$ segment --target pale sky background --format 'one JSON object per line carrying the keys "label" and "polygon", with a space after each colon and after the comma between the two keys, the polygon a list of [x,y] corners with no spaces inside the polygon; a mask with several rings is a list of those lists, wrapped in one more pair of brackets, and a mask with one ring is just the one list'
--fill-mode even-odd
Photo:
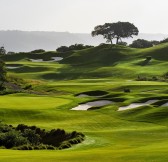
{"label": "pale sky background", "polygon": [[93,28],[97,25],[103,24],[107,22],[128,21],[132,23],[139,28],[141,33],[161,33],[168,34],[168,0],[0,0],[0,30],[14,30],[37,31],[54,31],[63,32],[68,31],[74,33],[90,33]]}

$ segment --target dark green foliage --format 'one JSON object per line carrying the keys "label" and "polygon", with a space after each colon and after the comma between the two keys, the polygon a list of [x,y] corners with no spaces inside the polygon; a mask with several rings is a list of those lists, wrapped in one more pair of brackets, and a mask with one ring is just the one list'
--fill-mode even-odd
{"label": "dark green foliage", "polygon": [[60,53],[64,52],[68,52],[69,50],[70,49],[66,46],[62,46],[56,49],[57,52],[62,52]]}
{"label": "dark green foliage", "polygon": [[5,55],[6,53],[6,51],[4,47],[2,47],[4,46],[0,47],[0,55]]}
{"label": "dark green foliage", "polygon": [[130,93],[132,91],[128,88],[125,88],[124,91],[126,93]]}
{"label": "dark green foliage", "polygon": [[98,90],[94,91],[89,91],[80,93],[75,96],[77,96],[81,94],[85,94],[91,96],[101,96],[109,94],[107,93],[109,92]]}
{"label": "dark green foliage", "polygon": [[63,53],[61,52],[67,52],[77,50],[81,50],[93,47],[94,46],[80,44],[74,44],[76,45],[72,45],[68,47],[66,46],[62,46],[56,49],[58,50],[55,51],[59,52]]}
{"label": "dark green foliage", "polygon": [[42,49],[38,49],[30,52],[30,53],[36,54],[40,53],[44,53],[46,51]]}
{"label": "dark green foliage", "polygon": [[168,38],[163,39],[165,40],[160,41],[160,43],[167,43],[168,42]]}
{"label": "dark green foliage", "polygon": [[130,44],[130,47],[135,48],[148,48],[153,46],[152,42],[142,39],[138,39],[134,41],[132,42],[134,43]]}
{"label": "dark green foliage", "polygon": [[59,129],[53,129],[50,131],[46,131],[35,126],[28,126],[23,124],[19,124],[16,128],[10,125],[8,125],[0,123],[0,146],[4,146],[6,148],[12,148],[20,150],[37,150],[46,149],[51,150],[68,148],[75,144],[81,143],[84,139],[84,135],[75,131],[71,132],[73,133],[68,133],[63,130]]}
{"label": "dark green foliage", "polygon": [[6,148],[10,148],[18,146],[25,144],[26,144],[28,143],[27,138],[23,137],[21,133],[17,131],[13,130],[12,130],[10,131],[9,131],[5,133],[0,133],[0,146],[5,146]]}
{"label": "dark green foliage", "polygon": [[118,42],[118,45],[127,46],[127,42]]}
{"label": "dark green foliage", "polygon": [[127,38],[131,37],[131,39],[133,35],[138,35],[139,32],[137,27],[136,27],[132,24],[128,22],[119,22],[115,23],[106,23],[103,25],[99,25],[95,27],[91,34],[93,35],[91,36],[103,35],[104,38],[107,39],[107,42],[111,42],[112,45],[112,40],[115,39],[116,39],[116,44],[118,44],[120,39],[121,43],[122,42],[121,38]]}
{"label": "dark green foliage", "polygon": [[12,55],[16,53],[11,51],[10,51],[6,54],[8,55]]}
{"label": "dark green foliage", "polygon": [[142,66],[145,66],[149,64],[152,59],[152,57],[150,56],[146,56],[146,58],[144,62],[142,62]]}
{"label": "dark green foliage", "polygon": [[41,137],[40,139],[40,135],[35,132],[35,130],[27,129],[26,128],[22,134],[24,138],[25,136],[29,142],[34,145],[35,145],[39,144]]}

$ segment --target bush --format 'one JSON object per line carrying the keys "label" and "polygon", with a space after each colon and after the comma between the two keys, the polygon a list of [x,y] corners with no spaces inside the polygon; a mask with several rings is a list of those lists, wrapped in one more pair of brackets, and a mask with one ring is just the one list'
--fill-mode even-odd
{"label": "bush", "polygon": [[162,43],[167,43],[168,42],[168,38],[166,38],[161,41],[159,42]]}
{"label": "bush", "polygon": [[38,50],[34,50],[29,53],[37,54],[40,53],[44,53],[46,51],[42,49],[36,49]]}
{"label": "bush", "polygon": [[94,46],[80,44],[74,44],[76,45],[72,45],[68,47],[66,46],[62,46],[56,49],[57,52],[67,52],[75,50],[80,50],[90,48]]}
{"label": "bush", "polygon": [[142,39],[136,39],[138,40],[133,41],[133,43],[129,45],[130,47],[135,48],[146,48],[153,47],[153,46],[152,42]]}
{"label": "bush", "polygon": [[118,42],[118,45],[127,46],[127,42]]}
{"label": "bush", "polygon": [[0,136],[0,146],[5,146],[6,148],[10,148],[26,144],[28,143],[27,139],[24,137],[18,132],[13,130],[14,131],[10,131],[5,133],[1,133]]}
{"label": "bush", "polygon": [[0,123],[0,146],[3,146],[9,149],[10,148],[21,150],[34,150],[32,149],[39,150],[43,149],[54,150],[59,148],[61,149],[68,148],[72,146],[72,144],[77,144],[83,141],[85,136],[81,133],[74,131],[71,133],[66,133],[65,130],[61,129],[53,129],[50,131],[46,132],[46,131],[35,126],[28,126],[23,124],[19,124],[15,129],[12,125],[7,125]]}
{"label": "bush", "polygon": [[27,129],[25,129],[23,133],[22,132],[23,137],[27,138],[27,139],[31,144],[35,145],[39,144],[41,138],[39,134],[36,134],[35,130]]}
{"label": "bush", "polygon": [[132,91],[130,89],[126,88],[124,90],[125,93],[130,93]]}

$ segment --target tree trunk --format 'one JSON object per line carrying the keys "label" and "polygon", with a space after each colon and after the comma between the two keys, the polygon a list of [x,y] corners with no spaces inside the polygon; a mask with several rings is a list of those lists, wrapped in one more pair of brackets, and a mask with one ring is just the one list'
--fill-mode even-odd
{"label": "tree trunk", "polygon": [[112,39],[110,41],[111,44],[113,44]]}
{"label": "tree trunk", "polygon": [[116,39],[116,44],[118,44],[119,38],[118,36]]}

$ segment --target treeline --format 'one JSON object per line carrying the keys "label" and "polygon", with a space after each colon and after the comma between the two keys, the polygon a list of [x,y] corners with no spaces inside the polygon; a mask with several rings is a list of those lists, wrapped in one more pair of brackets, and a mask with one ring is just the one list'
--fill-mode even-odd
{"label": "treeline", "polygon": [[93,47],[94,46],[80,44],[74,44],[76,45],[72,45],[68,47],[69,46],[62,46],[56,49],[57,52],[67,52],[77,50],[81,50]]}
{"label": "treeline", "polygon": [[130,47],[135,48],[147,48],[152,47],[156,45],[162,44],[163,43],[167,43],[168,42],[168,38],[166,38],[160,41],[155,41],[157,40],[150,41],[142,39],[138,39],[132,42],[133,43],[129,45]]}
{"label": "treeline", "polygon": [[16,128],[11,125],[0,123],[0,144],[1,148],[23,150],[35,150],[48,149],[53,150],[69,148],[73,145],[76,144],[81,143],[84,139],[84,134],[74,131],[70,133],[65,132],[65,130],[61,129],[53,129],[49,131],[44,130],[46,129],[41,129],[35,126],[28,126],[23,124],[19,124]]}

